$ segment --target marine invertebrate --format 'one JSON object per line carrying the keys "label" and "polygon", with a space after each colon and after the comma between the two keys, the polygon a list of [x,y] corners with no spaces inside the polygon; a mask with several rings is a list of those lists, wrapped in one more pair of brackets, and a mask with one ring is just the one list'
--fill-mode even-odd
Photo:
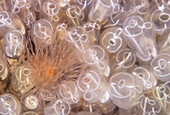
{"label": "marine invertebrate", "polygon": [[[155,44],[155,40],[154,38],[155,32],[153,28],[154,27],[152,23],[153,22],[144,22],[142,18],[139,16],[132,16],[128,18],[127,18],[124,23],[123,26],[124,27],[123,32],[124,37],[128,39],[125,39],[127,43],[131,50],[136,53],[136,55],[140,60],[145,61],[149,61],[154,57],[158,54],[157,53],[156,48],[154,44]],[[141,39],[138,39],[139,38]],[[142,44],[139,44],[140,43]]]}
{"label": "marine invertebrate", "polygon": [[29,76],[29,78],[33,83],[33,84],[38,91],[39,93],[39,97],[43,100],[48,101],[52,99],[52,98],[56,96],[55,92],[61,82],[65,80],[70,80],[75,81],[84,70],[85,72],[86,64],[82,61],[81,52],[71,43],[64,39],[56,38],[54,43],[53,41],[53,43],[49,45],[45,45],[39,44],[35,41],[35,48],[29,39],[27,42],[27,54],[23,61],[25,66],[29,68],[31,70],[32,76]]}
{"label": "marine invertebrate", "polygon": [[4,47],[6,55],[11,58],[18,57],[21,55],[24,49],[24,47],[23,42],[24,42],[22,33],[20,31],[16,30],[12,30],[11,32],[7,33],[6,37],[6,41],[5,48]]}
{"label": "marine invertebrate", "polygon": [[0,96],[0,114],[3,115],[11,114],[12,115],[19,115],[21,112],[21,105],[18,99],[13,95],[9,93],[5,93],[1,95]]}
{"label": "marine invertebrate", "polygon": [[0,95],[0,114],[7,115],[82,115],[93,114],[98,115],[131,114],[153,114],[170,115],[170,62],[169,58],[170,50],[170,10],[169,8],[170,4],[169,0],[0,0],[0,51],[3,55],[0,54]]}
{"label": "marine invertebrate", "polygon": [[[109,93],[111,97],[111,98],[114,102],[115,103],[119,106],[121,106],[121,108],[127,109],[135,105],[140,102],[139,99],[140,99],[140,95],[142,92],[142,88],[134,82],[136,82],[138,81],[133,79],[135,78],[130,74],[126,73],[118,73],[111,77],[109,84]],[[135,95],[134,97],[132,96]]]}
{"label": "marine invertebrate", "polygon": [[162,53],[158,55],[152,60],[151,65],[153,69],[156,76],[158,76],[158,77],[160,80],[166,82],[164,81],[169,81],[170,80],[169,75],[170,77],[170,55],[166,53]]}

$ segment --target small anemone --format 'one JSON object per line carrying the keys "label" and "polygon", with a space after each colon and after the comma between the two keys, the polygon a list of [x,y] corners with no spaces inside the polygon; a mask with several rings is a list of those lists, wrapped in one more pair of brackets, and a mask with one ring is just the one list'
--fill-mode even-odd
{"label": "small anemone", "polygon": [[56,90],[62,81],[67,80],[69,80],[76,81],[80,74],[86,70],[86,64],[83,62],[81,53],[80,52],[73,44],[69,42],[64,39],[55,39],[53,43],[49,45],[45,45],[39,44],[30,40],[27,41],[27,52],[26,57],[25,57],[23,62],[25,66],[26,66],[31,70],[32,74],[29,79],[33,82],[35,90],[28,91],[33,93],[37,92],[40,99],[48,101],[52,98],[55,98],[57,94],[56,95]]}

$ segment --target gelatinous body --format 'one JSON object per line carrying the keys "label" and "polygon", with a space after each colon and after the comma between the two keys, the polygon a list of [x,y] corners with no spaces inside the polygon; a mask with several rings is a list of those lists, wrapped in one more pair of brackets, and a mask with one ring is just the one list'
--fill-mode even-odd
{"label": "gelatinous body", "polygon": [[170,55],[166,53],[161,53],[163,54],[160,54],[153,59],[151,63],[151,65],[153,69],[156,76],[158,76],[161,81],[169,81],[170,79]]}
{"label": "gelatinous body", "polygon": [[20,94],[21,92],[21,94],[31,90],[31,87],[32,89],[34,85],[32,81],[35,80],[30,78],[34,76],[33,75],[31,71],[28,67],[20,66],[15,70],[14,75],[15,76],[13,76],[11,85],[13,89],[14,90],[18,93]]}
{"label": "gelatinous body", "polygon": [[33,32],[34,34],[37,38],[34,39],[37,41],[41,40],[40,43],[43,42],[47,43],[47,44],[51,43],[52,39],[51,37],[53,37],[51,35],[53,31],[53,27],[51,23],[47,20],[43,19],[40,20],[36,21],[38,22],[35,22],[33,29]]}
{"label": "gelatinous body", "polygon": [[68,34],[68,38],[66,38],[67,40],[75,44],[75,45],[80,51],[84,52],[86,47],[87,47],[87,43],[89,38],[88,37],[88,36],[83,28],[79,26],[76,26],[74,27],[70,29],[69,28]]}
{"label": "gelatinous body", "polygon": [[14,95],[7,93],[3,93],[5,94],[0,95],[0,114],[5,115],[9,115],[7,114],[12,115],[19,115],[21,112],[21,105],[18,99]]}
{"label": "gelatinous body", "polygon": [[55,1],[54,0],[50,0],[46,2],[43,4],[43,9],[46,14],[51,17],[51,20],[55,21],[59,21],[58,13],[60,9],[60,8],[59,4]]}
{"label": "gelatinous body", "polygon": [[80,76],[77,82],[77,85],[81,92],[83,92],[83,96],[82,96],[84,100],[91,103],[99,101],[101,101],[104,96],[103,93],[104,95],[107,91],[107,87],[106,83],[107,83],[103,77],[102,79],[102,77],[98,72],[94,71],[88,71],[84,73],[80,75]]}
{"label": "gelatinous body", "polygon": [[65,99],[65,101],[66,99],[68,103],[73,104],[71,103],[75,104],[73,103],[78,103],[81,97],[80,91],[79,90],[75,83],[72,81],[65,81],[61,83],[59,87],[59,91],[61,98]]}
{"label": "gelatinous body", "polygon": [[162,34],[164,32],[165,32],[166,29],[170,29],[170,8],[166,7],[162,7],[162,9],[160,6],[160,9],[158,9],[153,12],[150,20],[154,23],[155,23],[156,27],[156,29],[157,33]]}
{"label": "gelatinous body", "polygon": [[5,52],[8,57],[12,58],[19,57],[21,55],[25,48],[24,44],[24,40],[23,35],[20,31],[16,30],[12,30],[11,32],[7,33],[6,37]]}
{"label": "gelatinous body", "polygon": [[108,1],[104,0],[97,0],[99,1],[95,1],[95,7],[94,7],[90,10],[89,17],[90,19],[94,21],[98,21],[101,22],[105,20],[103,19],[105,19],[111,15],[118,12],[120,7],[118,3],[117,5],[117,0],[106,0]]}
{"label": "gelatinous body", "polygon": [[138,16],[132,16],[128,18],[127,18],[125,22],[124,21],[123,30],[123,34],[126,41],[128,45],[131,49],[136,55],[140,60],[145,61],[149,61],[154,57],[157,55],[157,51],[155,45],[155,40],[154,42],[155,36],[155,32],[153,28],[154,27],[152,23],[150,22],[144,22],[142,18]]}
{"label": "gelatinous body", "polygon": [[122,34],[122,29],[120,28],[116,28],[117,27],[113,28],[109,28],[105,30],[102,34],[100,40],[101,38],[101,43],[104,47],[109,53],[114,53],[118,51],[122,46],[123,44],[124,46],[123,42],[121,32]]}
{"label": "gelatinous body", "polygon": [[136,67],[133,72],[133,73],[136,77],[142,81],[142,84],[141,85],[144,90],[148,90],[152,88],[156,85],[157,81],[156,83],[156,79],[153,75],[152,72],[148,72],[150,71],[143,67]]}
{"label": "gelatinous body", "polygon": [[110,78],[109,85],[109,93],[113,102],[121,108],[127,109],[132,107],[137,104],[138,99],[140,96],[142,92],[142,88],[138,85],[136,85],[137,81],[135,80],[134,80],[133,76],[127,73],[119,73],[114,75]]}
{"label": "gelatinous body", "polygon": [[53,103],[55,104],[48,104],[45,109],[45,115],[53,114],[60,115],[68,115],[70,111],[70,106],[68,102],[64,100],[57,100]]}
{"label": "gelatinous body", "polygon": [[5,55],[4,57],[1,51],[0,56],[0,78],[2,81],[6,79],[8,76],[8,72],[9,72],[6,59],[5,60]]}
{"label": "gelatinous body", "polygon": [[127,69],[131,67],[135,64],[136,60],[136,58],[135,54],[131,53],[133,52],[129,50],[131,49],[126,48],[121,50],[120,50],[116,56],[116,64],[117,62],[116,66],[118,67],[115,68],[116,70],[122,68],[123,68]]}
{"label": "gelatinous body", "polygon": [[8,12],[4,11],[0,11],[0,27],[6,25],[10,25],[12,22],[10,18],[9,19],[9,15]]}
{"label": "gelatinous body", "polygon": [[159,114],[161,110],[160,102],[155,98],[151,96],[150,97],[146,97],[142,99],[140,104],[142,109],[144,112],[144,113],[149,114]]}
{"label": "gelatinous body", "polygon": [[90,47],[91,48],[86,49],[83,55],[83,58],[86,63],[93,66],[96,66],[101,73],[101,74],[105,74],[103,75],[108,76],[110,73],[110,67],[108,65],[109,59],[107,54],[102,47],[101,47],[97,45],[94,45]]}

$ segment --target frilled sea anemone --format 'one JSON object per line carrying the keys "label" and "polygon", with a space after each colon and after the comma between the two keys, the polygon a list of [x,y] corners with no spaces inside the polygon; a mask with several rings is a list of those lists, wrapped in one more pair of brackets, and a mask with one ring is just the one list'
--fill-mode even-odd
{"label": "frilled sea anemone", "polygon": [[56,92],[60,83],[65,80],[69,80],[76,81],[80,74],[84,71],[85,71],[86,65],[82,60],[82,56],[78,49],[71,43],[67,41],[64,39],[59,39],[59,38],[54,40],[54,42],[49,45],[45,45],[36,43],[37,42],[32,42],[32,40],[28,40],[27,47],[27,53],[25,58],[24,59],[24,66],[28,67],[31,71],[32,75],[30,75],[28,79],[33,82],[34,89],[33,89],[27,92],[37,93],[35,94],[42,100],[48,101],[56,97]]}

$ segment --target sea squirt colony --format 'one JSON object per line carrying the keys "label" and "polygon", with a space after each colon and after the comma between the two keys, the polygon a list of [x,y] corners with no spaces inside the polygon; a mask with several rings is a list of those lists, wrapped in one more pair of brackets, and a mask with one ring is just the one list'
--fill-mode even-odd
{"label": "sea squirt colony", "polygon": [[0,115],[115,115],[122,115],[126,114],[131,115],[169,115],[170,113],[170,0],[0,0]]}

